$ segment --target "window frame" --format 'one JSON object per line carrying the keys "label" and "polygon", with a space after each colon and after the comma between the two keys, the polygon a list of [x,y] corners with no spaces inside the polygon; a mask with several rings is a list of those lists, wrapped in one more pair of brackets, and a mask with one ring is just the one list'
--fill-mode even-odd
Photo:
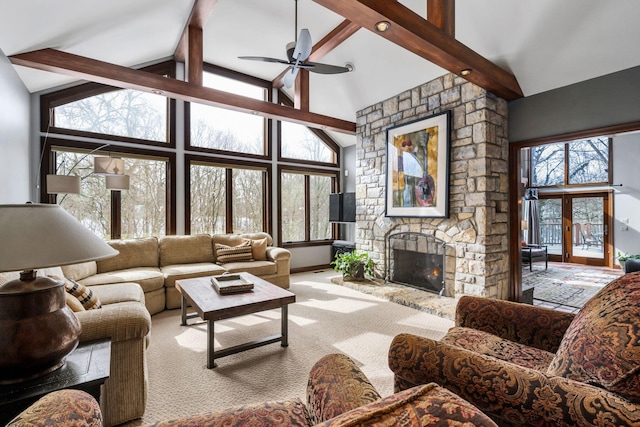
{"label": "window frame", "polygon": [[[40,99],[40,132],[79,137],[83,137],[161,147],[176,148],[176,99],[167,98],[167,110],[166,129],[167,141],[163,142],[115,135],[56,127],[54,111],[55,107],[102,94],[126,89],[90,82],[42,95]],[[169,78],[175,78],[175,61],[165,61],[160,63],[145,67],[140,70],[156,74],[165,75]]]}
{"label": "window frame", "polygon": [[[175,202],[176,186],[176,154],[171,152],[151,150],[140,147],[127,147],[114,144],[103,151],[93,153],[98,155],[102,152],[110,152],[125,155],[153,157],[165,159],[167,168],[167,176],[165,201],[166,207],[165,230],[166,235],[176,234],[176,206]],[[56,163],[56,152],[55,148],[86,151],[90,152],[105,144],[55,138],[41,137],[42,166],[40,170],[39,181],[40,199],[42,203],[57,204],[57,194],[47,194],[45,186],[46,174],[55,173]],[[122,234],[121,213],[122,206],[121,191],[111,190],[111,226],[110,239],[120,239]]]}
{"label": "window frame", "polygon": [[[567,188],[576,188],[609,185],[613,184],[613,137],[601,135],[554,142],[552,141],[547,141],[540,143],[534,144],[528,147],[530,151],[536,148],[548,145],[560,144],[564,145],[563,181],[562,184],[543,186],[533,186],[534,169],[533,156],[529,153],[528,164],[528,174],[527,178],[532,188],[537,188],[543,191],[548,190]],[[570,166],[569,162],[570,144],[579,141],[598,138],[607,139],[608,146],[607,181],[600,182],[578,183],[571,184],[569,181]]]}
{"label": "window frame", "polygon": [[235,165],[239,169],[245,169],[264,170],[265,175],[262,192],[263,193],[262,202],[264,207],[263,212],[263,231],[273,235],[271,222],[272,200],[271,194],[272,172],[272,167],[271,163],[246,161],[219,157],[213,157],[190,154],[185,154],[184,164],[185,168],[185,234],[191,234],[191,168],[192,164],[208,165],[214,167],[221,167],[225,168],[225,190],[227,194],[225,208],[225,233],[234,233],[233,228],[233,185],[232,176]]}
{"label": "window frame", "polygon": [[[333,223],[331,229],[331,237],[326,239],[318,240],[311,240],[310,235],[310,195],[309,186],[310,184],[309,175],[317,175],[328,176],[332,178],[331,192],[337,192],[339,187],[339,181],[340,175],[338,170],[332,170],[311,168],[302,166],[286,165],[278,165],[277,176],[277,184],[279,191],[277,198],[277,216],[278,238],[278,246],[288,248],[318,246],[323,246],[331,243],[335,240],[337,233],[337,224]],[[290,241],[284,242],[282,238],[282,173],[292,173],[304,175],[305,195],[305,239],[301,241]],[[329,195],[327,195],[327,204],[329,199]]]}
{"label": "window frame", "polygon": [[[273,120],[268,118],[264,119],[265,123],[264,130],[264,155],[225,150],[194,146],[191,143],[191,102],[184,102],[184,137],[185,149],[191,152],[195,152],[208,153],[216,155],[235,155],[247,158],[260,159],[270,159],[272,156],[272,148],[273,146],[272,133]],[[223,68],[209,63],[203,63],[203,71],[263,88],[266,93],[266,97],[263,101],[272,102],[272,83],[246,74]]]}

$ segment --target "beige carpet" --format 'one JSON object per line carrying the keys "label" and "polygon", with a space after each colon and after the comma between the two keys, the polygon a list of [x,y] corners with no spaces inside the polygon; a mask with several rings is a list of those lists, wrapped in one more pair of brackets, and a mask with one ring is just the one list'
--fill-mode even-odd
{"label": "beige carpet", "polygon": [[[297,295],[297,302],[289,307],[289,348],[283,348],[275,344],[219,359],[217,369],[206,369],[206,323],[181,328],[179,310],[165,311],[154,316],[149,351],[149,388],[147,410],[143,419],[128,425],[145,425],[156,421],[227,408],[235,405],[296,397],[304,398],[308,372],[313,364],[323,355],[336,352],[345,353],[355,360],[383,396],[393,393],[393,378],[387,364],[387,352],[392,338],[402,331],[438,339],[453,325],[452,321],[331,283],[331,278],[336,276],[336,272],[329,270],[323,272],[292,275],[291,291]],[[216,323],[216,346],[226,347],[280,333],[280,310],[273,310]]]}

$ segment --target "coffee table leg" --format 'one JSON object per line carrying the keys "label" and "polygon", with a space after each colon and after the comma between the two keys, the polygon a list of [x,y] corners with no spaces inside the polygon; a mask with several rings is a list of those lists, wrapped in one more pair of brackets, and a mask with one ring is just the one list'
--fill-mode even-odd
{"label": "coffee table leg", "polygon": [[208,320],[207,323],[207,368],[210,369],[214,368],[218,365],[215,364],[214,343],[215,339],[214,338],[214,320]]}
{"label": "coffee table leg", "polygon": [[182,294],[181,296],[181,326],[187,326],[187,303],[186,299]]}
{"label": "coffee table leg", "polygon": [[288,305],[286,304],[281,307],[281,329],[282,335],[281,346],[284,347],[288,347]]}

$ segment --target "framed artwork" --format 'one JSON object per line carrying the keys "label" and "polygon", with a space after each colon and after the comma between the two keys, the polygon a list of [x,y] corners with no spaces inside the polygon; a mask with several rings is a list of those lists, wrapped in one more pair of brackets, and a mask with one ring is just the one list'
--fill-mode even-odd
{"label": "framed artwork", "polygon": [[440,218],[448,216],[448,180],[450,133],[450,110],[446,112],[387,129],[386,190],[385,204],[387,217],[429,217]]}

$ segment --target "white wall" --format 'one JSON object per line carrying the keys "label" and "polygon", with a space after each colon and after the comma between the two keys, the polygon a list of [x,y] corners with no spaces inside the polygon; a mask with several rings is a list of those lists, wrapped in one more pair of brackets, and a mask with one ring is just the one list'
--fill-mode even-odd
{"label": "white wall", "polygon": [[29,188],[31,180],[35,177],[30,168],[29,120],[30,116],[29,112],[30,98],[29,93],[19,78],[10,62],[0,49],[0,204],[19,203],[24,203],[30,200],[30,193]]}
{"label": "white wall", "polygon": [[640,132],[637,132],[614,137],[613,148],[613,161],[614,169],[613,184],[622,184],[622,187],[615,187],[614,200],[614,241],[615,245],[614,256],[619,252],[631,254],[640,254],[640,182],[638,168],[638,162],[640,158]]}

